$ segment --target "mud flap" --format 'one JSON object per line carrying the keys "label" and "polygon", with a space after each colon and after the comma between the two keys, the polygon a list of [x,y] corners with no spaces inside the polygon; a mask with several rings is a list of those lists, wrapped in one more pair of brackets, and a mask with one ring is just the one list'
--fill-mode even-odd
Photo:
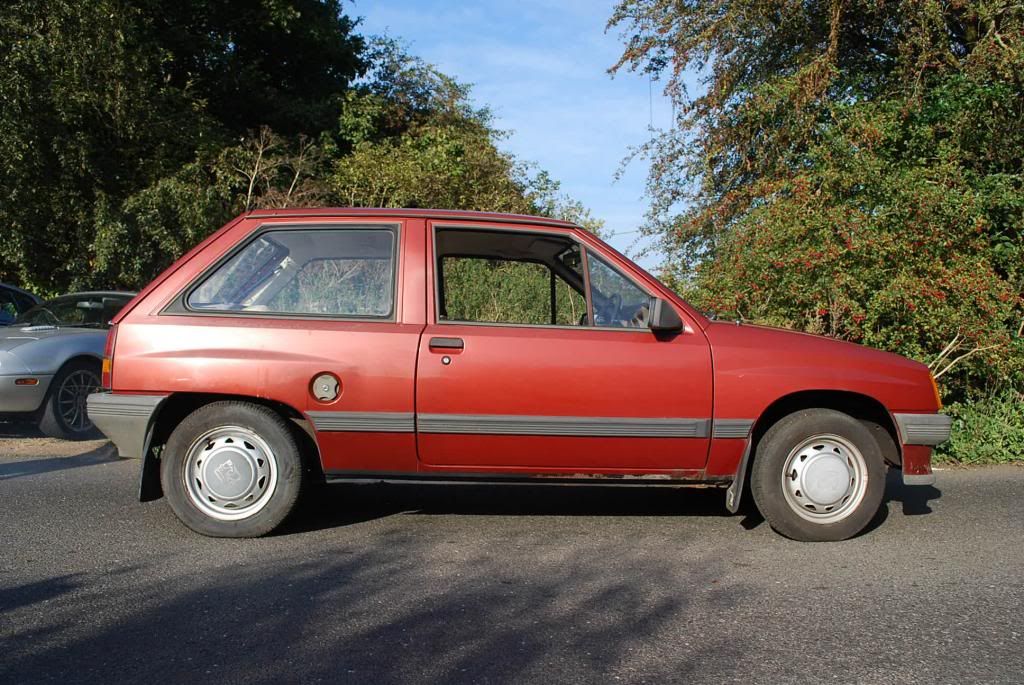
{"label": "mud flap", "polygon": [[739,511],[743,494],[753,438],[753,436],[747,440],[747,444],[741,458],[734,478],[726,493],[726,505],[727,509],[730,513],[735,514]]}
{"label": "mud flap", "polygon": [[145,441],[139,483],[139,502],[146,502],[152,501],[162,498],[163,494],[160,474],[159,457],[151,446],[153,434],[153,425],[148,429]]}

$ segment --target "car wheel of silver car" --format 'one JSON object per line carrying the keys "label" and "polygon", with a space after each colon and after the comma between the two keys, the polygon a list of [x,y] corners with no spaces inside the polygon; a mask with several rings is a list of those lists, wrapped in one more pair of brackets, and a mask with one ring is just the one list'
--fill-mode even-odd
{"label": "car wheel of silver car", "polygon": [[98,364],[84,361],[74,361],[65,365],[53,379],[44,405],[39,425],[41,432],[50,437],[73,440],[95,439],[101,436],[86,413],[86,400],[88,395],[100,389],[100,369]]}
{"label": "car wheel of silver car", "polygon": [[758,508],[772,527],[787,537],[804,541],[835,541],[849,538],[862,531],[876,515],[881,505],[885,487],[885,463],[877,443],[869,430],[853,417],[834,410],[812,409],[798,412],[782,419],[769,429],[758,444],[751,476],[751,489]]}
{"label": "car wheel of silver car", "polygon": [[201,534],[217,537],[257,537],[271,532],[289,515],[298,500],[303,480],[303,469],[300,451],[287,422],[280,414],[264,406],[245,402],[225,401],[203,406],[186,417],[173,431],[161,456],[161,478],[164,492],[174,513],[186,526]]}

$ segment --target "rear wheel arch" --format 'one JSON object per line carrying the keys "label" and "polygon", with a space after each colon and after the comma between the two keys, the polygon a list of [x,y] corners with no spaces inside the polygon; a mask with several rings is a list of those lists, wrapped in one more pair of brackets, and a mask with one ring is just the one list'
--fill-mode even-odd
{"label": "rear wheel arch", "polygon": [[179,392],[169,396],[159,405],[150,422],[148,443],[144,456],[143,473],[139,500],[146,501],[157,499],[163,495],[159,479],[158,457],[176,427],[188,416],[202,407],[216,402],[231,401],[244,402],[269,408],[287,420],[302,454],[307,476],[317,480],[324,480],[318,445],[304,416],[292,406],[282,402],[245,395]]}
{"label": "rear wheel arch", "polygon": [[232,399],[204,404],[186,416],[172,432],[160,460],[161,482],[170,507],[180,521],[195,532],[214,537],[257,537],[272,532],[293,512],[307,481],[305,462],[294,425],[277,410],[266,405],[245,400]]}

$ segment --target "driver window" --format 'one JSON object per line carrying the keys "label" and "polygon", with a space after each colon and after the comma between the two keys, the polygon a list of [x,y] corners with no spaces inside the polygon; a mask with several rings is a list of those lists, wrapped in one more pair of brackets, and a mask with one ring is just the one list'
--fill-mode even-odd
{"label": "driver window", "polygon": [[465,228],[439,228],[436,232],[437,267],[436,272],[438,321],[521,325],[572,326],[588,326],[588,313],[585,295],[585,282],[581,267],[582,259],[579,246],[566,236],[511,230],[477,230]]}
{"label": "driver window", "polygon": [[588,249],[588,267],[594,314],[594,325],[600,327],[633,328],[648,328],[651,297]]}

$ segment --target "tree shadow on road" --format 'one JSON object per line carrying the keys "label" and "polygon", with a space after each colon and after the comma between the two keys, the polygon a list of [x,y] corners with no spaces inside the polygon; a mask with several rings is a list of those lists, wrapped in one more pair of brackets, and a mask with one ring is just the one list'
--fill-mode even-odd
{"label": "tree shadow on road", "polygon": [[12,587],[0,587],[0,612],[7,612],[23,606],[29,606],[41,602],[46,602],[57,598],[80,587],[83,583],[80,577],[83,574],[70,574]]}
{"label": "tree shadow on road", "polygon": [[[203,569],[200,583],[188,573],[177,572],[131,586],[132,609],[112,612],[107,600],[81,594],[61,603],[26,632],[7,640],[0,678],[6,682],[57,680],[65,682],[140,682],[156,677],[161,681],[397,683],[519,682],[680,681],[699,676],[713,664],[719,673],[742,660],[744,626],[737,625],[735,639],[703,640],[699,647],[687,644],[691,636],[672,631],[672,625],[697,625],[713,616],[724,616],[751,596],[748,587],[725,580],[729,560],[717,552],[672,563],[640,546],[631,548],[591,541],[581,547],[524,543],[523,564],[509,564],[507,556],[471,546],[441,545],[392,529],[354,547],[344,542],[274,558],[252,552],[245,563]],[[670,658],[648,659],[652,648]],[[91,616],[109,617],[98,624]]]}

